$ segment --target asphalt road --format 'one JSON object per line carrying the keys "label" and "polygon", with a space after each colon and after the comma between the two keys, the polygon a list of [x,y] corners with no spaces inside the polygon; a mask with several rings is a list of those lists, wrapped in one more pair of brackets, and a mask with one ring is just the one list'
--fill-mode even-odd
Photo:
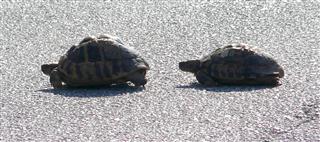
{"label": "asphalt road", "polygon": [[[316,0],[310,2],[296,1],[278,2],[274,1],[257,3],[252,1],[231,2],[161,1],[148,2],[138,1],[104,1],[88,2],[81,0],[70,2],[43,1],[22,2],[15,0],[1,0],[0,6],[0,141],[314,141],[320,141],[320,64],[319,46],[320,36],[320,2]],[[48,77],[41,73],[40,68],[41,64],[54,62],[73,45],[89,35],[97,35],[106,33],[118,36],[129,45],[135,47],[150,64],[151,69],[147,74],[149,81],[145,90],[122,86],[107,88],[68,89],[55,90],[50,86]],[[222,45],[241,42],[257,46],[272,55],[285,68],[285,76],[280,87],[228,86],[207,88],[199,85],[193,75],[178,70],[178,62],[190,59],[197,59]]]}

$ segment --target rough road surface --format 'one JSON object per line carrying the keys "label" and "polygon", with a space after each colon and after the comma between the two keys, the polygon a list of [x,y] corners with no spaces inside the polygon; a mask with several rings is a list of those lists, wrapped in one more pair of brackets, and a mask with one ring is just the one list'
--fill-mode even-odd
{"label": "rough road surface", "polygon": [[[45,1],[35,1],[1,0],[0,8],[0,141],[194,141],[320,141],[320,34],[320,1],[305,2],[301,1],[278,2],[274,1],[266,2],[242,1],[238,2],[182,1],[145,2],[141,1],[90,1],[80,0],[68,2]],[[149,80],[145,90],[122,86],[107,88],[62,89],[56,91],[50,86],[48,77],[41,73],[40,65],[44,63],[57,62],[60,56],[85,36],[102,34],[107,33],[118,36],[131,46],[135,47],[149,63],[151,68],[147,75]],[[192,74],[179,71],[177,62],[192,59],[197,59],[222,45],[241,42],[257,46],[270,54],[285,68],[285,77],[282,81],[283,85],[275,88],[247,86],[230,86],[206,88],[199,85]]]}

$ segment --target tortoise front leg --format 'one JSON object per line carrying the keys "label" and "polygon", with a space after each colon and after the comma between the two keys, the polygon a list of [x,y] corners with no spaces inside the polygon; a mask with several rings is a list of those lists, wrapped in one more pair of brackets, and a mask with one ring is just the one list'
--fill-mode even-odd
{"label": "tortoise front leg", "polygon": [[51,72],[50,77],[50,81],[51,85],[55,88],[61,88],[62,86],[62,81],[59,75],[59,74],[58,70],[55,69]]}
{"label": "tortoise front leg", "polygon": [[216,86],[220,84],[213,79],[212,78],[212,77],[208,75],[208,74],[203,71],[197,71],[199,72],[195,73],[196,78],[199,82],[200,83],[207,86]]}
{"label": "tortoise front leg", "polygon": [[127,77],[127,80],[131,82],[137,87],[141,86],[145,87],[144,86],[147,82],[146,78],[145,77],[146,71],[144,70],[140,70],[136,71],[136,72],[132,74]]}

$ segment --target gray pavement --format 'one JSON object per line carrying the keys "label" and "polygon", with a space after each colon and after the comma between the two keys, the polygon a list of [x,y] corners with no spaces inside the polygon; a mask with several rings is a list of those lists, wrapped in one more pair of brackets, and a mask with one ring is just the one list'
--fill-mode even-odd
{"label": "gray pavement", "polygon": [[[320,29],[320,1],[307,2],[301,1],[278,2],[274,1],[264,2],[243,1],[239,2],[185,1],[94,1],[88,2],[80,0],[70,2],[42,1],[25,2],[16,0],[1,0],[0,6],[0,141],[314,141],[320,141],[320,57],[319,53]],[[44,63],[57,62],[60,56],[85,36],[106,33],[119,36],[123,41],[136,48],[152,67],[147,75],[149,80],[145,90],[122,87],[88,89],[73,89],[53,90],[49,83],[49,78],[41,73],[40,65]],[[275,88],[246,86],[232,86],[206,88],[199,85],[193,75],[178,70],[178,62],[189,59],[197,59],[222,45],[236,42],[242,42],[260,47],[278,60],[285,70],[285,77],[282,81],[283,85]]]}

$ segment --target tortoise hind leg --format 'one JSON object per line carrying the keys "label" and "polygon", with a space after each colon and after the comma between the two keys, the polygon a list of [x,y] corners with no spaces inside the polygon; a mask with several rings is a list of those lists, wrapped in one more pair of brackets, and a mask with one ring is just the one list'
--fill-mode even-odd
{"label": "tortoise hind leg", "polygon": [[59,75],[59,72],[55,69],[51,72],[50,77],[50,81],[51,85],[55,88],[61,88],[62,86],[62,81]]}
{"label": "tortoise hind leg", "polygon": [[209,75],[202,71],[200,71],[195,74],[196,78],[199,82],[200,83],[207,86],[216,86],[220,84],[213,79]]}

